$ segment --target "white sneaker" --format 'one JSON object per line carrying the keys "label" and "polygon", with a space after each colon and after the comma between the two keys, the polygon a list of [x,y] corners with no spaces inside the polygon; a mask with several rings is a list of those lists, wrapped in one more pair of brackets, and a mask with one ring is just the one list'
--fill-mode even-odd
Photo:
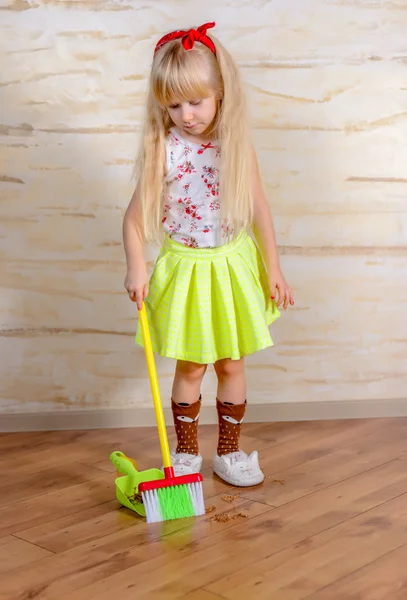
{"label": "white sneaker", "polygon": [[239,451],[220,456],[215,455],[213,459],[213,470],[223,480],[232,485],[239,487],[248,487],[260,484],[264,479],[264,475],[260,468],[258,460],[258,452],[254,451],[249,455],[242,451]]}
{"label": "white sneaker", "polygon": [[[174,449],[171,453],[171,459],[173,464],[175,476],[188,475],[200,472],[203,460],[201,455],[196,455],[185,453],[178,453],[178,455]],[[163,470],[163,466],[161,469]]]}

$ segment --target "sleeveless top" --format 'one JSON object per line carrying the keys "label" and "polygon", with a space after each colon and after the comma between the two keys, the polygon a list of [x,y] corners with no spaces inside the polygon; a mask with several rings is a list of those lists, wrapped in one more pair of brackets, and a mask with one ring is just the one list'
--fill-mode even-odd
{"label": "sleeveless top", "polygon": [[171,128],[168,133],[166,144],[166,173],[164,190],[162,222],[164,231],[172,240],[191,248],[212,248],[227,244],[229,229],[227,224],[221,217],[221,203],[219,191],[220,146],[213,142],[202,144],[187,141],[178,134],[175,129]]}

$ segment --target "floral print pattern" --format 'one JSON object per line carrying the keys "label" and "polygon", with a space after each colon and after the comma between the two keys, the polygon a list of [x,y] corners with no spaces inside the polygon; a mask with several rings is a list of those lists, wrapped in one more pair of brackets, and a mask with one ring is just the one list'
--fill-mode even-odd
{"label": "floral print pattern", "polygon": [[175,241],[191,248],[204,248],[221,246],[228,241],[229,226],[221,219],[221,200],[219,196],[219,189],[220,147],[214,141],[206,144],[198,144],[186,141],[172,128],[168,133],[166,148],[167,160],[166,187],[163,205],[162,223],[165,233]]}

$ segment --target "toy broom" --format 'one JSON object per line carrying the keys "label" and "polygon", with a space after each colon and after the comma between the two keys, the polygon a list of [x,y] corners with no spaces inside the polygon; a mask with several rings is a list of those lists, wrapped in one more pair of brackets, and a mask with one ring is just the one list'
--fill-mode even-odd
{"label": "toy broom", "polygon": [[200,473],[175,477],[171,459],[161,399],[158,381],[145,304],[143,302],[139,315],[142,332],[156,418],[164,468],[164,479],[139,483],[139,488],[146,511],[147,522],[150,523],[201,515],[205,514],[202,483],[203,478]]}

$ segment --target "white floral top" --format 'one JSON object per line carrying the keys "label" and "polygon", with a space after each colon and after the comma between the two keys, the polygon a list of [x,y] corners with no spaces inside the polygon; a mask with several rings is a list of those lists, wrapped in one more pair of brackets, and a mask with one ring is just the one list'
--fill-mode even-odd
{"label": "white floral top", "polygon": [[175,241],[191,248],[207,248],[220,246],[228,242],[228,227],[222,220],[220,216],[219,179],[220,157],[220,146],[213,142],[202,144],[194,143],[184,139],[172,128],[168,133],[166,145],[166,188],[164,193],[163,212],[162,220],[164,231]]}

